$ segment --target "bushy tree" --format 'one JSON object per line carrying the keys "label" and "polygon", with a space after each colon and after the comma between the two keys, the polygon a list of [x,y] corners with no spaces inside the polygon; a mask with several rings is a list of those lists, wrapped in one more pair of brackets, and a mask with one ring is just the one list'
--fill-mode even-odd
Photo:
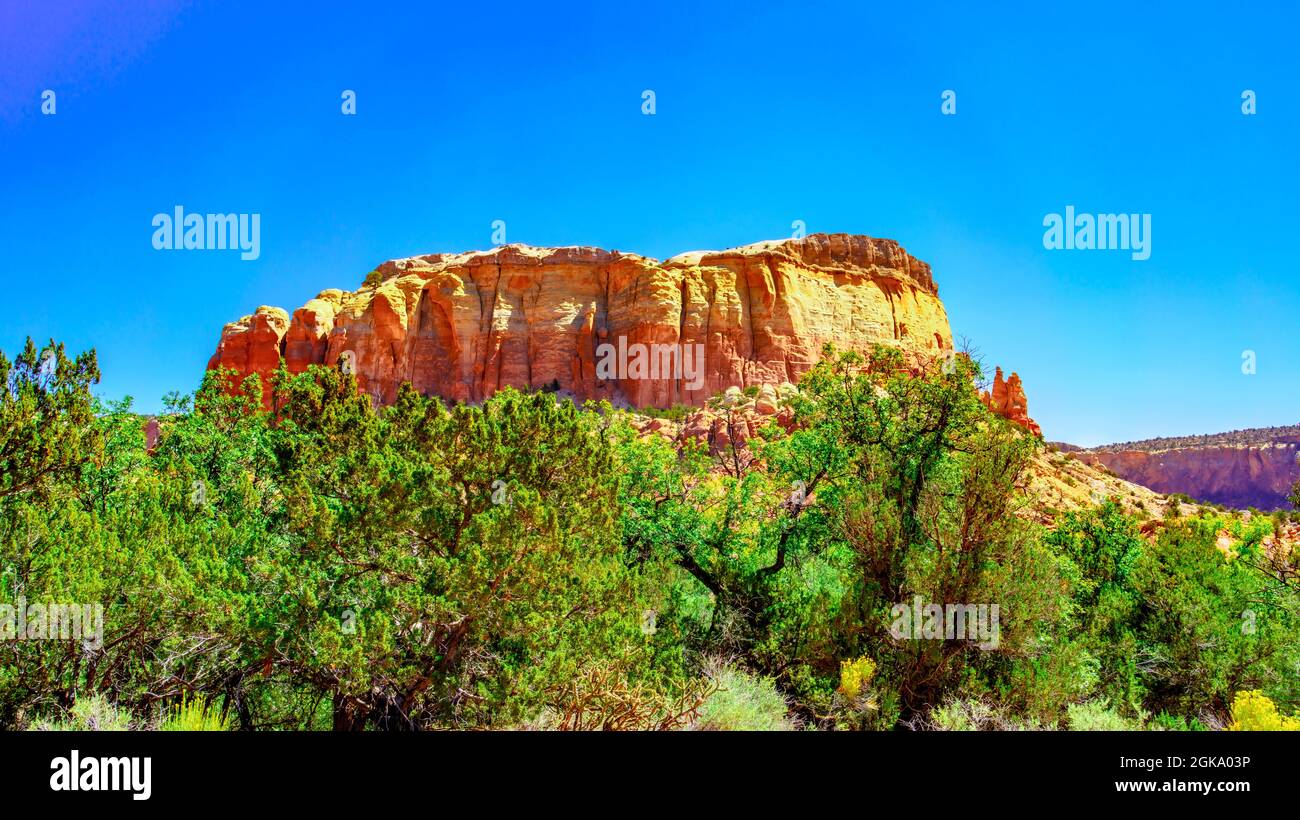
{"label": "bushy tree", "polygon": [[[978,396],[979,366],[967,357],[920,364],[887,347],[865,356],[828,350],[757,438],[739,440],[754,427],[754,391],[732,391],[709,405],[728,437],[722,448],[650,434],[627,412],[506,389],[479,406],[448,405],[403,386],[391,407],[374,408],[351,376],[329,367],[273,374],[269,413],[259,377],[210,372],[194,396],[169,395],[152,447],[130,401],[100,402],[89,391],[99,376],[93,351],[70,360],[54,342],[40,350],[31,341],[13,362],[0,358],[0,601],[102,604],[103,641],[0,641],[0,727],[79,725],[90,714],[137,728],[176,724],[178,714],[215,727],[389,730],[519,726],[583,728],[782,727],[858,728],[1190,727],[1248,723],[1295,711],[1299,615],[1293,555],[1278,546],[1275,521],[1204,512],[1143,526],[1113,501],[1037,523],[1027,481],[1038,442],[984,407]],[[998,607],[994,636],[932,634],[898,633],[899,612],[915,603]]]}
{"label": "bushy tree", "polygon": [[541,707],[548,687],[575,674],[583,658],[600,658],[641,637],[636,585],[627,582],[616,527],[618,479],[609,448],[575,406],[543,392],[529,397],[507,389],[479,407],[459,405],[450,409],[405,387],[392,407],[376,414],[347,377],[319,368],[285,384],[278,399],[277,448],[282,467],[288,537],[281,560],[267,568],[286,608],[271,646],[270,664],[330,695],[334,728],[503,725],[523,720]]}
{"label": "bushy tree", "polygon": [[394,407],[376,411],[348,376],[327,368],[276,376],[274,414],[262,413],[257,377],[236,385],[230,373],[210,373],[189,407],[161,418],[154,452],[145,451],[144,421],[125,404],[96,406],[87,390],[95,375],[93,353],[70,365],[57,347],[53,375],[39,374],[40,357],[30,344],[15,366],[3,363],[9,389],[0,410],[14,455],[3,463],[6,492],[0,496],[0,574],[6,599],[96,603],[104,606],[104,641],[94,648],[71,641],[6,641],[0,719],[8,727],[69,709],[80,698],[95,696],[144,718],[161,718],[186,703],[218,704],[239,728],[410,728],[511,725],[532,717],[583,666],[616,657],[639,675],[647,664],[641,582],[629,573],[618,534],[618,475],[599,418],[551,396],[503,392],[480,407],[448,407],[405,389]]}
{"label": "bushy tree", "polygon": [[[694,636],[704,650],[743,654],[758,671],[773,675],[795,697],[806,718],[849,725],[876,725],[925,711],[977,667],[997,679],[1011,658],[1029,652],[1043,620],[1054,618],[1053,564],[1028,525],[1013,514],[1033,442],[985,409],[974,388],[978,368],[967,358],[919,369],[907,365],[898,351],[881,347],[869,358],[832,351],[802,379],[788,430],[770,426],[763,439],[750,443],[752,464],[745,470],[727,449],[714,470],[703,453],[629,436],[620,453],[633,468],[624,487],[624,536],[631,552],[668,558],[708,593],[707,628]],[[1003,613],[998,646],[987,654],[968,640],[943,641],[897,640],[889,632],[894,605],[911,603],[915,595],[933,603],[999,604]],[[885,696],[880,713],[831,717],[849,707],[836,693],[842,662],[867,657],[879,665],[875,680]]]}

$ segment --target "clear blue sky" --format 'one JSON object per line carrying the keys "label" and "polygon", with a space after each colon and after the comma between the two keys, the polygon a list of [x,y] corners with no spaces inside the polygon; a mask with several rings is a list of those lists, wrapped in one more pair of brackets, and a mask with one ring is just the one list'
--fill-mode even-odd
{"label": "clear blue sky", "polygon": [[[9,299],[0,314],[0,348],[12,352],[28,334],[99,351],[103,396],[133,395],[142,411],[157,410],[166,391],[194,389],[224,323],[267,303],[293,309],[325,287],[354,287],[382,259],[490,247],[492,220],[506,220],[509,240],[541,245],[588,244],[657,256],[786,236],[797,218],[813,230],[892,237],[933,266],[956,335],[970,338],[988,362],[1019,371],[1046,437],[1085,444],[1300,422],[1300,268],[1297,264],[1300,99],[1299,14],[1276,3],[1209,11],[1192,4],[916,4],[591,4],[419,3],[400,13],[372,4],[187,3],[7,2],[0,7],[0,272]],[[151,218],[179,204],[194,211],[261,213],[261,258],[247,263],[235,253],[154,251]],[[1135,263],[1126,252],[1044,250],[1042,219],[1071,205],[1083,212],[1151,213],[1152,258]],[[342,89],[358,92],[357,116],[340,114]],[[1241,90],[1257,92],[1258,114],[1241,115]],[[57,115],[40,114],[41,91],[57,92]],[[957,91],[957,116],[939,112],[944,89]],[[642,90],[657,92],[657,115],[641,114]],[[1257,354],[1257,374],[1240,372],[1245,349]]]}

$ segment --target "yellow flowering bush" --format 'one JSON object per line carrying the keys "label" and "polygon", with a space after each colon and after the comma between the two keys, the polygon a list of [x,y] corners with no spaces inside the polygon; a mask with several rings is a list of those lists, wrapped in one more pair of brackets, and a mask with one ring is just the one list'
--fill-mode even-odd
{"label": "yellow flowering bush", "polygon": [[1250,690],[1236,693],[1231,709],[1233,721],[1228,728],[1233,731],[1300,731],[1300,718],[1281,715],[1273,701],[1258,690]]}
{"label": "yellow flowering bush", "polygon": [[861,691],[870,681],[876,669],[876,664],[868,657],[864,656],[853,661],[841,661],[840,685],[838,691],[850,700],[856,699]]}

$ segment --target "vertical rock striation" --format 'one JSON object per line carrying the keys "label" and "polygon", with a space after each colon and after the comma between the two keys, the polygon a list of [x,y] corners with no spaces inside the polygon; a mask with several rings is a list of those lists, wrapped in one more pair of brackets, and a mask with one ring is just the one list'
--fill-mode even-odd
{"label": "vertical rock striation", "polygon": [[[698,406],[726,388],[794,383],[818,359],[824,343],[863,351],[878,343],[895,345],[916,358],[952,349],[951,331],[930,270],[893,241],[854,235],[815,234],[799,240],[769,241],[728,250],[687,252],[662,262],[638,255],[587,247],[539,248],[513,244],[482,252],[428,255],[385,262],[356,291],[326,290],[293,313],[268,307],[226,326],[209,366],[268,376],[283,356],[291,373],[313,364],[332,365],[351,350],[360,388],[381,403],[392,403],[402,382],[452,401],[481,401],[503,387],[557,389],[580,400],[603,399],[634,407]],[[681,350],[683,363],[702,350],[703,373],[664,367],[651,377],[619,370],[613,375],[598,366],[603,351],[635,351],[638,344]]]}

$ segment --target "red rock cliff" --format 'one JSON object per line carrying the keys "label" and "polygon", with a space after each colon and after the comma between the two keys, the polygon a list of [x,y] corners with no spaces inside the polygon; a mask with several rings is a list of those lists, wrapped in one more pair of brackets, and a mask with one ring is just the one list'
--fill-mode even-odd
{"label": "red rock cliff", "polygon": [[[894,344],[915,357],[952,349],[951,331],[929,267],[891,240],[841,234],[814,234],[803,239],[764,242],[728,250],[684,253],[662,262],[638,255],[587,247],[538,248],[513,244],[482,252],[429,255],[385,262],[355,291],[325,290],[291,315],[269,306],[226,326],[208,368],[228,368],[269,378],[283,356],[291,373],[313,364],[333,365],[345,354],[351,358],[361,389],[383,404],[392,402],[401,383],[408,380],[419,391],[453,400],[480,401],[506,385],[524,389],[552,386],[581,400],[602,398],[632,406],[698,405],[726,388],[793,383],[817,360],[826,341],[844,349],[866,350],[876,343]],[[675,346],[684,366],[647,373],[602,368],[610,351],[636,351],[636,345]],[[703,370],[689,372],[696,352]]]}
{"label": "red rock cliff", "polygon": [[1074,455],[1086,463],[1103,465],[1122,478],[1162,493],[1182,493],[1199,500],[1222,504],[1235,508],[1256,507],[1265,510],[1290,507],[1286,500],[1291,484],[1300,478],[1300,467],[1297,462],[1300,444],[1293,440],[1281,440],[1273,442],[1247,445],[1218,445],[1179,447],[1159,450],[1125,449],[1082,451]]}

